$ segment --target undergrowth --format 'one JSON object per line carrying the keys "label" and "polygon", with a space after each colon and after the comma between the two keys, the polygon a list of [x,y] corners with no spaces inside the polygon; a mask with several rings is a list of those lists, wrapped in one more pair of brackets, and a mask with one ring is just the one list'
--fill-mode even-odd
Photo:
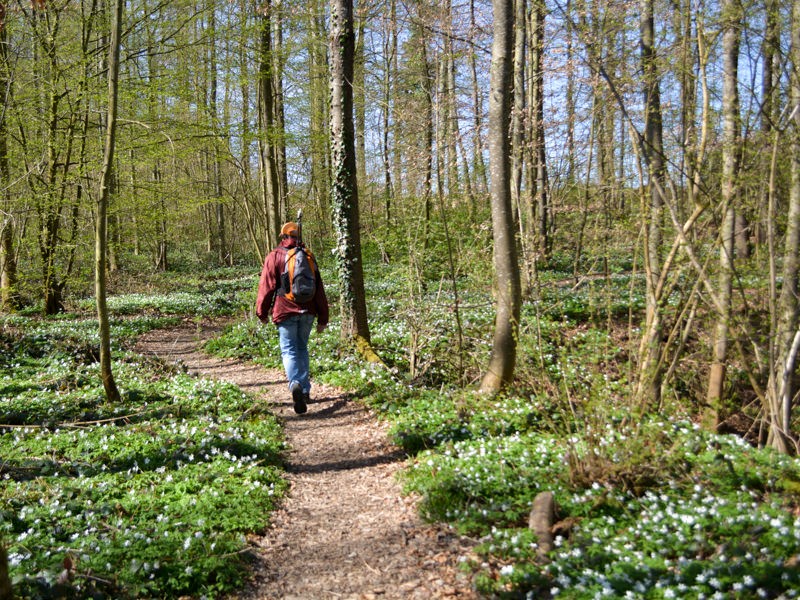
{"label": "undergrowth", "polygon": [[[333,303],[331,327],[310,341],[312,379],[344,387],[389,422],[391,436],[410,456],[402,478],[406,489],[419,495],[422,513],[478,540],[476,551],[461,558],[483,594],[499,598],[788,598],[800,595],[800,468],[797,459],[755,448],[738,436],[709,434],[694,426],[694,405],[674,386],[657,414],[631,409],[628,377],[635,333],[628,324],[644,305],[639,282],[622,267],[601,278],[575,283],[567,269],[539,272],[542,285],[522,308],[515,385],[493,399],[473,392],[489,356],[493,311],[486,279],[463,266],[467,260],[480,261],[481,245],[462,240],[463,259],[456,273],[457,294],[447,277],[432,278],[425,256],[415,255],[417,269],[368,257],[366,281],[372,341],[388,368],[365,364],[339,342],[335,283],[325,284]],[[260,522],[247,511],[267,505],[283,490],[276,464],[280,436],[269,416],[245,408],[249,400],[210,384],[142,367],[118,345],[125,407],[104,407],[97,384],[90,319],[71,345],[46,332],[61,321],[49,321],[42,334],[18,317],[5,321],[2,342],[14,358],[4,364],[4,419],[14,419],[2,436],[8,457],[2,491],[10,501],[23,497],[2,518],[16,579],[31,590],[56,587],[67,556],[72,585],[113,588],[117,593],[165,595],[192,588],[211,595],[236,585],[242,568],[235,540]],[[216,303],[242,318],[207,346],[210,351],[281,368],[275,329],[251,317],[257,274],[250,276],[200,292],[195,281],[189,296],[154,291],[155,296],[123,296],[110,303],[117,311],[116,325],[139,330],[159,323],[172,311],[214,315]],[[543,557],[527,521],[532,502],[544,490],[556,498],[555,549]],[[245,495],[232,516],[212,501],[213,493]],[[53,531],[54,518],[44,511],[55,510],[63,530]],[[59,504],[36,503],[33,497],[58,498]],[[22,562],[38,561],[35,570],[20,571]],[[252,486],[246,494],[239,488],[241,475]],[[154,321],[138,326],[143,311]],[[33,485],[43,486],[28,495],[19,491]]]}
{"label": "undergrowth", "polygon": [[[639,282],[621,272],[578,285],[557,272],[539,273],[549,284],[523,306],[515,387],[492,399],[471,391],[487,361],[493,319],[490,296],[461,292],[458,319],[447,282],[417,286],[406,271],[381,264],[367,275],[372,340],[390,369],[363,364],[339,348],[336,324],[312,342],[312,377],[346,387],[389,421],[392,438],[409,453],[408,467],[402,476],[407,491],[419,494],[424,517],[446,523],[479,541],[475,554],[462,556],[463,566],[474,574],[477,588],[491,598],[788,598],[800,595],[800,464],[796,459],[753,447],[739,436],[710,434],[693,425],[692,403],[672,396],[659,415],[630,410],[628,374],[631,360],[626,322],[644,306]],[[213,343],[215,350],[279,365],[273,328],[252,322],[239,324]],[[555,549],[544,557],[527,522],[534,497],[545,490],[556,498]]]}
{"label": "undergrowth", "polygon": [[[46,320],[22,316],[4,317],[0,324],[0,537],[7,548],[12,582],[16,598],[55,598],[214,597],[240,586],[247,571],[249,545],[245,535],[265,529],[271,511],[286,489],[280,457],[283,444],[280,427],[267,408],[234,386],[189,376],[180,370],[131,353],[127,348],[132,337],[152,328],[174,323],[179,315],[223,314],[242,307],[240,300],[226,302],[230,291],[223,284],[210,300],[204,291],[116,297],[111,300],[114,373],[123,401],[107,404],[98,373],[97,320],[75,313]],[[240,281],[230,285],[242,289]]]}

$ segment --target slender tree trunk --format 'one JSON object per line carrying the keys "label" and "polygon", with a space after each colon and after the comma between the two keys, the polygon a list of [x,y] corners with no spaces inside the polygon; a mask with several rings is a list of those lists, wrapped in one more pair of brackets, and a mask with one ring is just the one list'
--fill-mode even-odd
{"label": "slender tree trunk", "polygon": [[442,5],[443,39],[442,69],[441,73],[442,81],[441,85],[443,93],[441,99],[443,120],[439,125],[443,127],[444,135],[443,140],[445,156],[444,163],[447,180],[447,192],[452,202],[463,193],[463,189],[458,170],[457,138],[459,134],[456,110],[456,91],[454,87],[454,79],[455,59],[453,46],[452,23],[453,18],[452,9],[452,0],[444,0]]}
{"label": "slender tree trunk", "polygon": [[320,215],[327,214],[329,209],[330,153],[329,135],[327,129],[329,117],[329,108],[327,82],[327,62],[324,17],[325,10],[321,0],[313,0],[309,5],[309,13],[308,26],[309,30],[308,69],[308,76],[310,84],[310,121],[309,125],[311,172],[311,190]]}
{"label": "slender tree trunk", "polygon": [[100,372],[107,400],[114,403],[121,399],[113,376],[111,360],[110,333],[109,317],[106,298],[107,254],[108,247],[107,230],[107,216],[113,172],[116,130],[120,44],[124,0],[114,0],[112,7],[111,29],[108,64],[108,98],[107,121],[103,165],[100,182],[100,189],[96,209],[95,246],[95,293],[99,326],[100,348]]}
{"label": "slender tree trunk", "polygon": [[550,251],[549,228],[550,224],[549,187],[547,171],[544,111],[544,59],[545,5],[543,0],[533,0],[530,23],[532,56],[534,60],[531,65],[532,83],[530,113],[532,117],[532,140],[535,163],[530,166],[535,169],[536,185],[536,225],[537,255],[546,261]]}
{"label": "slender tree trunk", "polygon": [[283,14],[285,9],[281,0],[276,0],[272,12],[270,20],[272,28],[272,40],[273,78],[272,76],[275,128],[274,158],[276,165],[279,185],[278,202],[278,223],[283,224],[288,218],[288,180],[286,146],[285,112],[284,99],[284,44],[283,39],[284,19]]}
{"label": "slender tree trunk", "polygon": [[[20,300],[17,288],[17,265],[14,245],[15,219],[11,204],[11,171],[8,156],[8,138],[7,109],[0,110],[0,191],[0,259],[0,311],[14,310],[20,307]],[[6,27],[6,2],[0,2],[0,92],[4,100],[4,107],[8,107],[11,99],[11,84],[12,80],[8,52],[8,37]]]}
{"label": "slender tree trunk", "polygon": [[260,129],[259,144],[260,150],[259,154],[261,174],[261,190],[266,221],[265,228],[268,240],[276,240],[281,226],[281,191],[280,176],[276,151],[278,140],[278,132],[275,109],[274,61],[272,43],[272,6],[269,1],[260,6],[259,23],[260,28],[258,85],[259,123]]}
{"label": "slender tree trunk", "polygon": [[[366,169],[366,90],[366,74],[367,70],[366,63],[366,27],[370,6],[368,2],[360,2],[355,8],[355,40],[354,63],[354,79],[353,83],[354,95],[355,137],[355,144],[357,171],[357,179],[362,187],[367,183]],[[394,27],[394,21],[389,26]],[[388,96],[384,101],[389,101]]]}
{"label": "slender tree trunk", "polygon": [[[473,135],[474,169],[474,193],[480,195],[484,194],[488,191],[487,172],[483,154],[483,104],[481,91],[482,87],[478,75],[478,61],[474,47],[470,44],[470,67],[472,79],[473,123],[474,130]],[[470,30],[473,34],[478,30],[475,14],[475,0],[470,0]]]}
{"label": "slender tree trunk", "polygon": [[419,63],[420,71],[418,75],[421,86],[424,92],[422,96],[424,108],[424,155],[423,196],[423,248],[427,247],[433,196],[434,146],[435,132],[433,97],[434,99],[434,90],[433,83],[435,79],[433,75],[433,67],[428,55],[428,39],[423,29],[419,27],[420,52]]}
{"label": "slender tree trunk", "polygon": [[444,83],[445,79],[444,62],[440,52],[436,53],[435,70],[436,75],[435,79],[434,110],[435,132],[435,166],[436,192],[440,198],[444,197],[448,190],[446,178],[447,173],[445,168],[446,162],[445,140],[446,136],[446,116],[444,108],[445,104],[445,87]]}
{"label": "slender tree trunk", "polygon": [[210,40],[209,47],[209,65],[210,77],[209,92],[210,96],[209,113],[212,130],[214,134],[213,161],[211,170],[213,190],[212,190],[214,218],[212,239],[217,261],[221,265],[231,266],[231,255],[228,248],[226,237],[225,208],[222,198],[222,167],[220,153],[220,145],[221,141],[218,108],[218,75],[216,21],[216,0],[210,0],[209,13],[209,23],[207,33]]}
{"label": "slender tree trunk", "polygon": [[[763,138],[763,147],[768,149],[778,117],[778,86],[781,69],[779,4],[778,0],[765,0],[764,5],[766,16],[766,29],[762,49],[762,73],[761,90],[762,102],[760,120],[760,128]],[[754,228],[753,235],[757,252],[765,236],[767,215],[765,214],[769,200],[769,191],[768,186],[765,181],[760,190],[757,215],[754,220]],[[761,152],[762,172],[766,173],[770,165],[769,152]]]}
{"label": "slender tree trunk", "polygon": [[[392,175],[392,196],[395,201],[404,196],[407,186],[404,165],[405,154],[403,146],[398,142],[402,126],[396,110],[392,109],[390,113],[392,114],[391,123],[391,138],[393,142],[391,149]],[[391,94],[393,108],[404,91],[399,83],[400,74],[400,42],[396,23],[392,33],[391,60],[388,65]],[[396,19],[397,6],[395,0],[394,13]]]}
{"label": "slender tree trunk", "polygon": [[330,0],[330,32],[329,39],[331,102],[331,151],[333,174],[332,202],[333,222],[337,240],[335,249],[341,287],[342,333],[343,339],[354,341],[359,352],[369,360],[378,360],[371,347],[365,299],[359,223],[359,201],[357,184],[353,114],[353,78],[354,56],[353,7],[352,0]]}
{"label": "slender tree trunk", "polygon": [[515,15],[513,69],[513,103],[511,113],[511,187],[512,205],[514,209],[518,226],[522,256],[524,281],[522,283],[526,292],[531,289],[533,277],[534,254],[533,215],[527,208],[522,187],[525,164],[525,147],[527,141],[525,117],[527,113],[525,103],[526,93],[525,84],[527,1],[523,0],[515,0]]}
{"label": "slender tree trunk", "polygon": [[6,548],[1,539],[0,541],[0,598],[7,600],[13,600],[14,596],[10,578],[9,575],[8,556]]}
{"label": "slender tree trunk", "polygon": [[382,124],[382,146],[381,150],[384,170],[384,219],[387,225],[391,223],[392,205],[394,196],[393,191],[390,134],[392,126],[391,104],[392,98],[392,67],[398,47],[396,13],[396,0],[390,0],[390,13],[386,28],[387,29],[384,47],[385,61],[384,65],[385,71],[383,86],[383,104],[381,108]]}
{"label": "slender tree trunk", "polygon": [[682,148],[679,174],[680,188],[683,200],[679,205],[679,210],[683,214],[690,212],[693,207],[694,200],[692,183],[694,179],[693,171],[695,164],[693,153],[696,143],[697,136],[695,127],[697,104],[696,98],[697,90],[695,71],[695,55],[693,51],[692,20],[691,10],[686,0],[681,0],[673,15],[675,27],[679,32],[680,62],[678,76],[680,91],[681,144]]}
{"label": "slender tree trunk", "polygon": [[658,294],[658,286],[661,270],[661,230],[663,217],[665,177],[659,80],[654,43],[655,35],[653,10],[654,0],[640,0],[640,38],[644,93],[645,127],[643,150],[648,180],[647,190],[648,208],[645,245],[646,307],[645,325],[642,334],[639,353],[640,361],[635,397],[640,407],[656,407],[660,404],[662,379],[664,366],[662,360],[662,318]]}
{"label": "slender tree trunk", "polygon": [[782,281],[777,306],[777,319],[775,339],[776,350],[771,353],[773,360],[768,387],[767,409],[770,429],[768,444],[782,452],[788,452],[792,441],[791,420],[793,403],[797,388],[794,378],[798,362],[797,354],[800,347],[800,306],[798,299],[800,272],[800,4],[794,2],[791,35],[791,110],[788,131],[791,143],[790,172],[791,180],[783,259]]}
{"label": "slender tree trunk", "polygon": [[512,87],[512,72],[514,29],[514,17],[513,0],[493,0],[493,37],[490,76],[489,119],[490,186],[494,248],[494,259],[497,282],[497,299],[494,336],[489,364],[481,383],[481,392],[495,394],[512,382],[515,368],[521,304],[521,288],[510,186],[510,150],[509,133]]}
{"label": "slender tree trunk", "polygon": [[707,406],[704,421],[707,428],[716,429],[719,423],[719,413],[724,394],[724,386],[727,362],[729,325],[731,318],[731,299],[734,264],[734,235],[739,153],[740,125],[738,87],[738,58],[742,8],[738,0],[723,0],[721,7],[723,18],[723,120],[721,196],[723,220],[720,232],[720,255],[718,285],[719,304],[713,351],[713,359],[710,370],[706,400]]}
{"label": "slender tree trunk", "polygon": [[[576,111],[575,104],[575,78],[573,36],[573,27],[568,27],[566,34],[566,72],[565,107],[566,113],[567,161],[568,167],[567,180],[570,184],[577,178],[575,148],[575,115]],[[572,20],[572,0],[567,0],[565,9],[568,20]]]}

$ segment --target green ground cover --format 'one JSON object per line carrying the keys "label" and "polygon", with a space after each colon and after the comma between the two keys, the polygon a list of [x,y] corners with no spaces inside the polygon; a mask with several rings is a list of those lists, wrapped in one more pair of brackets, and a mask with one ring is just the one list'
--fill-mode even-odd
{"label": "green ground cover", "polygon": [[[695,408],[675,388],[657,414],[633,415],[628,404],[627,351],[610,322],[642,309],[635,278],[621,275],[566,287],[567,274],[554,271],[539,274],[548,284],[523,306],[516,385],[504,395],[488,399],[472,391],[488,358],[493,319],[491,297],[477,290],[475,274],[460,277],[458,323],[451,286],[445,281],[420,285],[406,270],[368,260],[368,299],[372,339],[388,368],[364,364],[340,345],[334,282],[325,286],[333,303],[331,328],[311,340],[313,378],[342,386],[389,421],[392,438],[409,453],[403,484],[421,495],[423,514],[480,540],[476,553],[463,556],[463,564],[486,595],[501,598],[790,598],[800,594],[800,464],[797,459],[758,449],[737,435],[712,435],[693,425]],[[67,555],[73,563],[73,586],[166,598],[190,589],[210,597],[237,584],[244,572],[243,535],[266,521],[263,512],[283,491],[278,462],[280,431],[267,413],[251,410],[241,419],[251,400],[232,387],[192,378],[128,354],[125,341],[137,333],[168,322],[179,313],[200,317],[219,313],[208,297],[217,297],[222,313],[241,317],[206,348],[218,354],[248,358],[279,369],[276,332],[251,318],[257,274],[215,275],[169,283],[181,292],[121,295],[112,298],[116,369],[125,404],[104,406],[93,357],[95,322],[75,314],[44,322],[23,315],[4,319],[2,377],[3,532],[16,581],[33,595],[54,594]],[[555,493],[558,520],[555,550],[543,561],[527,522],[532,500],[541,490]]]}
{"label": "green ground cover", "polygon": [[[633,418],[628,404],[626,350],[616,341],[608,319],[625,319],[643,305],[630,276],[600,278],[577,288],[560,283],[570,277],[554,272],[539,274],[554,283],[523,307],[516,387],[491,400],[468,390],[486,362],[493,316],[490,296],[460,291],[461,340],[452,310],[454,301],[445,284],[409,294],[408,274],[374,262],[367,278],[371,338],[390,369],[362,364],[339,348],[336,320],[324,335],[311,338],[312,371],[315,377],[348,388],[390,422],[393,439],[410,453],[403,479],[406,489],[420,494],[425,517],[447,523],[480,541],[476,554],[463,557],[463,568],[474,574],[479,590],[496,598],[788,598],[800,596],[800,461],[755,447],[737,435],[715,435],[701,430],[693,423],[693,403],[680,400],[679,391],[665,401],[662,412]],[[274,329],[248,320],[234,326],[208,346],[211,350],[278,366]],[[532,501],[539,491],[553,491],[557,505],[556,549],[543,561],[538,555],[536,541],[527,524]]]}
{"label": "green ground cover", "polygon": [[234,386],[188,376],[179,369],[159,364],[127,351],[128,342],[138,333],[177,321],[175,316],[230,314],[230,288],[248,294],[253,281],[221,283],[211,295],[193,283],[182,283],[192,291],[112,297],[115,376],[123,398],[122,403],[107,405],[98,374],[96,320],[75,313],[50,320],[21,316],[3,318],[0,328],[0,535],[7,547],[14,592],[20,598],[80,598],[177,597],[189,593],[210,598],[241,584],[247,568],[247,534],[265,529],[270,511],[286,490],[281,466],[282,432],[272,414]]}

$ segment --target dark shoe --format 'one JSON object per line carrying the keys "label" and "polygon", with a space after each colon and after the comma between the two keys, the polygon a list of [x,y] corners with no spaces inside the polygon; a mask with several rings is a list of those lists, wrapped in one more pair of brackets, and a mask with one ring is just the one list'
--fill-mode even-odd
{"label": "dark shoe", "polygon": [[301,385],[297,382],[292,384],[291,390],[295,414],[304,414],[307,410],[306,400],[307,396],[302,390]]}

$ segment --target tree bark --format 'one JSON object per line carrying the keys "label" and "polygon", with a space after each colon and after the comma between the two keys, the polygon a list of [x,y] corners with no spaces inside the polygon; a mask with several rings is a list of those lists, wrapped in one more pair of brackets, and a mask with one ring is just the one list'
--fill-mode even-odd
{"label": "tree bark", "polygon": [[10,578],[9,575],[8,556],[7,551],[1,540],[0,542],[0,598],[7,600],[13,600],[14,596]]}
{"label": "tree bark", "polygon": [[526,109],[525,69],[526,59],[526,24],[527,4],[526,0],[515,0],[515,17],[513,63],[513,99],[511,113],[510,135],[511,139],[511,188],[512,205],[516,214],[522,255],[521,259],[524,266],[522,284],[527,293],[532,288],[534,257],[533,215],[523,197],[523,179],[525,164],[525,147],[527,140],[525,123]]}
{"label": "tree bark", "polygon": [[259,124],[260,128],[259,145],[260,149],[261,189],[266,221],[265,228],[268,240],[277,240],[282,223],[281,204],[281,184],[276,149],[278,130],[275,109],[274,56],[273,58],[271,15],[272,7],[269,1],[260,6],[259,22],[260,30],[258,84]]}
{"label": "tree bark", "polygon": [[218,264],[232,266],[232,257],[227,244],[226,237],[225,207],[222,198],[222,169],[220,153],[220,145],[221,141],[218,108],[218,78],[216,20],[216,0],[210,0],[208,33],[209,39],[209,66],[210,76],[209,91],[210,99],[208,108],[214,143],[213,148],[213,160],[211,172],[212,177],[213,217],[213,227],[212,244]]}
{"label": "tree bark", "polygon": [[654,43],[655,35],[653,10],[654,0],[640,0],[640,41],[645,119],[645,130],[643,142],[644,159],[647,170],[647,188],[648,212],[645,226],[646,238],[644,250],[646,286],[646,313],[639,354],[640,358],[635,395],[636,402],[643,409],[648,406],[657,407],[660,403],[663,371],[662,354],[662,316],[659,304],[658,287],[661,270],[661,230],[663,217],[665,173],[659,81]]}
{"label": "tree bark", "polygon": [[767,415],[769,422],[768,444],[784,453],[792,449],[791,417],[796,388],[794,377],[797,366],[797,346],[800,341],[800,304],[798,298],[800,263],[800,4],[794,2],[791,35],[791,103],[792,109],[788,130],[790,137],[790,192],[783,257],[782,283],[777,305],[777,328],[774,336],[776,349],[770,353],[773,361],[768,384]]}
{"label": "tree bark", "polygon": [[534,162],[530,168],[535,169],[536,187],[536,255],[545,260],[549,257],[550,247],[549,231],[550,223],[550,214],[544,119],[544,59],[545,8],[544,0],[533,0],[530,22],[530,41],[533,60],[531,66],[531,95],[532,139]]}
{"label": "tree bark", "polygon": [[537,555],[543,559],[554,549],[554,542],[552,529],[555,522],[555,501],[553,492],[547,491],[538,493],[534,500],[528,522],[529,528],[535,533],[537,544]]}
{"label": "tree bark", "polygon": [[329,122],[329,112],[328,89],[326,84],[327,74],[327,65],[325,27],[323,15],[325,11],[322,0],[313,0],[309,5],[308,27],[309,31],[308,58],[308,68],[310,116],[309,128],[310,144],[310,159],[311,165],[310,182],[311,192],[320,215],[328,214],[330,201],[330,180],[331,174],[329,133],[327,129]]}
{"label": "tree bark", "polygon": [[359,199],[357,182],[353,114],[353,79],[354,57],[353,0],[330,0],[330,31],[329,38],[331,102],[331,152],[333,173],[332,200],[333,223],[337,239],[335,251],[341,286],[342,338],[353,341],[360,353],[370,360],[378,359],[371,349],[365,298],[359,222]]}
{"label": "tree bark", "polygon": [[[20,300],[17,288],[17,265],[14,245],[15,219],[11,204],[11,172],[8,156],[8,135],[7,110],[3,109],[0,113],[0,188],[2,192],[0,199],[0,275],[0,311],[14,310],[20,307]],[[6,2],[0,2],[0,93],[5,100],[6,108],[10,104],[12,79],[8,53],[8,37],[6,27]]]}
{"label": "tree bark", "polygon": [[95,244],[95,290],[100,342],[100,372],[107,400],[113,403],[120,401],[120,395],[113,376],[111,360],[110,333],[109,317],[106,298],[107,254],[108,247],[107,226],[107,216],[113,172],[117,117],[118,83],[121,29],[124,0],[113,0],[108,60],[108,100],[104,155],[99,194],[96,209]]}
{"label": "tree bark", "polygon": [[715,430],[719,424],[721,403],[723,399],[727,364],[729,323],[731,318],[731,300],[734,263],[734,235],[740,136],[739,131],[738,61],[741,20],[741,6],[738,0],[723,0],[721,7],[723,22],[723,125],[721,199],[723,219],[720,234],[720,253],[718,283],[718,311],[713,350],[713,356],[708,383],[704,421],[707,428]]}
{"label": "tree bark", "polygon": [[390,224],[393,206],[394,193],[393,189],[390,133],[392,126],[392,115],[391,108],[392,104],[393,74],[393,66],[396,60],[396,54],[398,50],[398,42],[396,16],[396,0],[391,0],[389,7],[390,12],[386,30],[386,37],[384,45],[384,78],[382,83],[383,93],[383,104],[381,108],[382,128],[382,144],[381,151],[384,173],[384,220],[387,226]]}
{"label": "tree bark", "polygon": [[[474,193],[478,195],[485,195],[488,189],[487,175],[483,149],[483,105],[481,93],[481,86],[478,76],[478,63],[474,45],[470,43],[470,67],[472,79],[473,125],[473,149],[474,163],[473,167]],[[475,16],[475,0],[470,0],[470,31],[474,34],[478,28]]]}
{"label": "tree bark", "polygon": [[512,382],[515,368],[521,303],[521,288],[510,186],[510,150],[509,133],[512,86],[512,64],[514,17],[513,0],[493,0],[493,39],[490,75],[489,118],[489,149],[491,176],[490,188],[494,245],[494,258],[497,286],[496,314],[492,349],[488,367],[480,386],[481,392],[495,394]]}

